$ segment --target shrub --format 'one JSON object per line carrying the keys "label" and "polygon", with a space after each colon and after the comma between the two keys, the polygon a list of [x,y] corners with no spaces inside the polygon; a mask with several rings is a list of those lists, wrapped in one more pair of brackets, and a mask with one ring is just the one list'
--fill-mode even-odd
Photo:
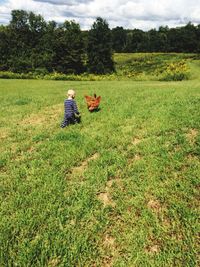
{"label": "shrub", "polygon": [[161,78],[158,80],[165,81],[180,81],[189,79],[189,69],[185,62],[186,61],[178,61],[180,62],[171,63],[167,64],[167,65],[166,69],[162,72]]}
{"label": "shrub", "polygon": [[0,71],[0,78],[7,79],[35,79],[35,78],[34,74],[30,72],[28,73],[15,73],[8,71]]}

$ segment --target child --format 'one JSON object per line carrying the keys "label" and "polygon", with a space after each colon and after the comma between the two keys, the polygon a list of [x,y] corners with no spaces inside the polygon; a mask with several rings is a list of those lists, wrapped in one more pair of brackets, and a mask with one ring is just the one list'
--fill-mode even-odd
{"label": "child", "polygon": [[69,89],[67,94],[69,98],[64,101],[64,119],[61,125],[61,128],[63,128],[69,125],[70,124],[80,123],[80,114],[77,107],[75,100],[74,101],[75,95],[75,91],[71,89]]}

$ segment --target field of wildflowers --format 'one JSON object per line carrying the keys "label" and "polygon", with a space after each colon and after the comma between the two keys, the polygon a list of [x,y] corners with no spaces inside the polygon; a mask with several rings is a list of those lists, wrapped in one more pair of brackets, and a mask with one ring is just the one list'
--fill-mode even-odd
{"label": "field of wildflowers", "polygon": [[52,80],[75,81],[101,81],[108,80],[112,81],[117,80],[136,80],[143,81],[147,80],[176,81],[186,80],[190,78],[190,70],[189,63],[200,60],[195,58],[193,54],[179,54],[173,53],[169,54],[161,53],[134,53],[126,54],[120,53],[122,54],[114,54],[114,58],[116,70],[114,73],[106,75],[99,75],[84,73],[79,75],[71,74],[65,74],[56,72],[50,73],[46,73],[38,70],[34,72],[24,73],[13,73],[8,71],[4,72],[0,71],[0,78],[11,79],[39,79]]}

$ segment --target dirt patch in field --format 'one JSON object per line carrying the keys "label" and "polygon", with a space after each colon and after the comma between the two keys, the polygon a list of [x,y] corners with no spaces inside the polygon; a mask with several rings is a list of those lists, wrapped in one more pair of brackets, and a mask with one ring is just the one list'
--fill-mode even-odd
{"label": "dirt patch in field", "polygon": [[59,116],[63,113],[64,116],[64,109],[63,104],[57,104],[55,105],[54,105],[50,107],[45,108],[44,110],[44,114],[48,116],[49,116],[49,118],[53,119],[58,117]]}
{"label": "dirt patch in field", "polygon": [[0,134],[0,140],[6,139],[9,135],[8,131],[4,129],[1,129]]}
{"label": "dirt patch in field", "polygon": [[190,129],[186,135],[186,137],[190,144],[194,144],[196,140],[196,138],[198,134],[198,130],[196,129],[192,129],[194,128]]}
{"label": "dirt patch in field", "polygon": [[111,255],[110,257],[108,256],[104,258],[102,263],[101,266],[104,267],[112,267],[113,265],[113,258]]}
{"label": "dirt patch in field", "polygon": [[164,227],[169,228],[171,227],[171,222],[169,218],[166,217],[162,219],[162,223]]}
{"label": "dirt patch in field", "polygon": [[186,158],[187,158],[188,162],[191,163],[195,161],[199,161],[199,159],[196,155],[188,154]]}
{"label": "dirt patch in field", "polygon": [[98,155],[100,154],[96,153],[94,154],[90,157],[83,161],[80,166],[75,167],[71,170],[70,175],[74,176],[78,176],[82,175],[82,174],[86,169],[88,165],[89,162],[95,160],[100,156]]}
{"label": "dirt patch in field", "polygon": [[35,151],[36,148],[33,146],[29,147],[29,149],[28,147],[27,152],[32,153],[34,151]]}
{"label": "dirt patch in field", "polygon": [[52,258],[54,259],[50,259],[47,266],[50,267],[54,267],[58,266],[60,262],[60,258]]}
{"label": "dirt patch in field", "polygon": [[156,237],[150,236],[148,239],[148,243],[149,243],[145,248],[145,252],[149,254],[156,254],[160,252],[161,248],[161,242],[158,240],[154,238]]}
{"label": "dirt patch in field", "polygon": [[109,192],[103,192],[98,194],[98,199],[102,202],[104,207],[109,206],[115,207],[115,204],[112,200]]}
{"label": "dirt patch in field", "polygon": [[114,259],[117,258],[117,254],[118,254],[117,250],[116,241],[114,237],[113,237],[109,234],[105,234],[105,236],[103,238],[103,247],[106,252],[106,258],[105,256],[101,265],[103,267],[109,267],[113,266],[114,262]]}
{"label": "dirt patch in field", "polygon": [[132,145],[138,145],[142,140],[138,138],[134,138],[132,142]]}
{"label": "dirt patch in field", "polygon": [[155,199],[152,199],[148,201],[147,206],[147,207],[153,211],[155,213],[159,213],[162,209],[162,207],[159,201]]}
{"label": "dirt patch in field", "polygon": [[141,160],[142,156],[141,158],[141,155],[137,154],[134,156],[134,160],[136,160],[134,161]]}
{"label": "dirt patch in field", "polygon": [[55,119],[57,120],[62,112],[63,112],[63,106],[62,104],[58,104],[56,105],[52,105],[54,106],[47,107],[41,110],[36,114],[29,114],[31,115],[27,117],[19,123],[22,125],[34,125],[32,126],[39,125],[44,125],[49,123],[55,120]]}
{"label": "dirt patch in field", "polygon": [[133,163],[142,159],[141,155],[137,154],[136,155],[135,154],[133,158],[129,158],[128,161],[129,164],[133,164]]}
{"label": "dirt patch in field", "polygon": [[116,176],[111,178],[107,181],[106,186],[106,190],[108,190],[114,185],[112,184],[116,184],[122,186],[122,179],[118,176]]}
{"label": "dirt patch in field", "polygon": [[121,180],[118,178],[116,179],[112,179],[108,181],[107,181],[105,189],[105,191],[100,193],[97,195],[98,199],[102,202],[104,207],[109,206],[115,207],[116,205],[114,201],[112,199],[110,192],[111,188],[114,183],[120,183]]}
{"label": "dirt patch in field", "polygon": [[40,114],[36,115],[32,115],[29,117],[23,120],[22,123],[24,125],[40,125],[45,124],[46,120],[46,117],[42,115],[38,115]]}
{"label": "dirt patch in field", "polygon": [[111,237],[110,235],[106,234],[104,238],[103,243],[104,247],[108,248],[112,248],[113,249],[115,245],[115,238]]}
{"label": "dirt patch in field", "polygon": [[172,232],[171,235],[170,235],[173,240],[179,241],[183,241],[184,237],[182,233],[174,232]]}
{"label": "dirt patch in field", "polygon": [[128,146],[128,150],[132,148],[133,146],[137,146],[138,144],[142,142],[143,139],[139,139],[138,137],[134,137],[130,144]]}
{"label": "dirt patch in field", "polygon": [[150,245],[145,248],[145,252],[149,254],[156,254],[160,252],[160,246],[157,244],[153,245]]}

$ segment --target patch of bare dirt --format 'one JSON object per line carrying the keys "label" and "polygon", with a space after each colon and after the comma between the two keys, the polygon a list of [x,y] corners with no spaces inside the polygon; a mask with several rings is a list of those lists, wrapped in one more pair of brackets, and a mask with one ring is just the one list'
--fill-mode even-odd
{"label": "patch of bare dirt", "polygon": [[160,252],[160,246],[157,244],[153,245],[150,245],[145,248],[145,252],[149,254],[156,254]]}
{"label": "patch of bare dirt", "polygon": [[115,203],[113,202],[109,193],[110,192],[103,192],[98,194],[98,199],[102,202],[104,207],[109,206],[115,207]]}
{"label": "patch of bare dirt", "polygon": [[27,151],[28,152],[30,153],[34,151],[36,149],[32,146],[28,148]]}
{"label": "patch of bare dirt", "polygon": [[174,147],[174,151],[176,152],[180,152],[182,148],[180,147],[182,146],[178,145]]}
{"label": "patch of bare dirt", "polygon": [[121,179],[117,178],[116,179],[112,179],[108,181],[107,181],[105,189],[105,191],[98,194],[98,199],[102,202],[104,207],[106,206],[110,206],[115,207],[116,205],[114,201],[112,199],[110,192],[111,188],[114,183],[120,183]]}
{"label": "patch of bare dirt", "polygon": [[7,138],[8,136],[8,131],[3,129],[1,129],[0,134],[0,141],[2,138],[2,140]]}
{"label": "patch of bare dirt", "polygon": [[171,238],[178,241],[182,241],[184,238],[182,234],[183,233],[172,232],[171,234]]}
{"label": "patch of bare dirt", "polygon": [[117,176],[107,181],[106,186],[106,190],[108,190],[114,185],[112,184],[122,185],[122,179]]}
{"label": "patch of bare dirt", "polygon": [[71,173],[72,175],[73,176],[82,174],[84,172],[86,165],[82,164],[83,165],[79,166],[73,168]]}
{"label": "patch of bare dirt", "polygon": [[115,244],[115,238],[112,237],[108,235],[105,235],[105,237],[103,241],[103,243],[104,247],[113,248],[114,248]]}
{"label": "patch of bare dirt", "polygon": [[171,222],[169,218],[165,217],[162,221],[162,223],[164,227],[169,228],[171,227]]}
{"label": "patch of bare dirt", "polygon": [[150,236],[148,242],[149,243],[145,248],[145,252],[149,254],[156,254],[160,252],[161,248],[161,242],[153,237],[154,236]]}
{"label": "patch of bare dirt", "polygon": [[198,161],[199,160],[197,156],[196,155],[188,154],[187,157],[188,162],[191,162],[189,163],[196,161]]}
{"label": "patch of bare dirt", "polygon": [[101,265],[103,267],[112,267],[113,265],[113,258],[111,255],[110,257],[108,256],[106,257],[105,257]]}
{"label": "patch of bare dirt", "polygon": [[55,267],[59,265],[60,261],[60,259],[58,258],[52,258],[54,259],[50,259],[47,266],[50,267]]}
{"label": "patch of bare dirt", "polygon": [[54,119],[61,115],[63,113],[64,115],[64,111],[63,104],[57,104],[55,105],[54,105],[50,107],[45,108],[43,113],[51,119]]}
{"label": "patch of bare dirt", "polygon": [[23,125],[43,125],[48,123],[58,118],[63,111],[63,106],[62,104],[58,104],[56,105],[52,105],[54,106],[47,107],[41,110],[36,114],[31,114],[23,120],[22,120],[20,124]]}
{"label": "patch of bare dirt", "polygon": [[30,117],[23,119],[25,120],[22,120],[21,124],[24,125],[40,125],[45,123],[46,121],[46,117],[43,115],[36,114],[29,116]]}
{"label": "patch of bare dirt", "polygon": [[101,265],[103,267],[109,267],[113,266],[114,262],[114,260],[117,256],[117,250],[115,238],[110,235],[111,234],[106,234],[103,238],[103,247],[106,252],[106,258],[105,256]]}
{"label": "patch of bare dirt", "polygon": [[133,145],[135,145],[139,144],[142,140],[138,138],[134,138],[132,142]]}
{"label": "patch of bare dirt", "polygon": [[74,167],[71,171],[70,175],[75,176],[79,176],[84,172],[87,167],[89,162],[95,160],[100,156],[98,155],[100,154],[96,153],[94,154],[90,157],[83,161],[80,166]]}
{"label": "patch of bare dirt", "polygon": [[155,199],[153,199],[149,200],[149,202],[147,203],[147,207],[153,211],[153,212],[158,213],[161,211],[162,207],[159,201]]}
{"label": "patch of bare dirt", "polygon": [[196,138],[198,134],[198,130],[196,129],[192,129],[194,128],[190,129],[186,135],[187,139],[188,140],[190,144],[194,144],[194,143],[196,140]]}
{"label": "patch of bare dirt", "polygon": [[97,153],[93,154],[92,156],[87,159],[87,162],[94,160],[96,160],[99,156],[99,154]]}
{"label": "patch of bare dirt", "polygon": [[131,164],[142,159],[141,155],[137,154],[136,155],[135,154],[133,158],[129,158],[128,163]]}
{"label": "patch of bare dirt", "polygon": [[128,149],[130,149],[134,146],[136,146],[143,141],[141,140],[143,139],[140,139],[136,137],[135,137],[128,146]]}

